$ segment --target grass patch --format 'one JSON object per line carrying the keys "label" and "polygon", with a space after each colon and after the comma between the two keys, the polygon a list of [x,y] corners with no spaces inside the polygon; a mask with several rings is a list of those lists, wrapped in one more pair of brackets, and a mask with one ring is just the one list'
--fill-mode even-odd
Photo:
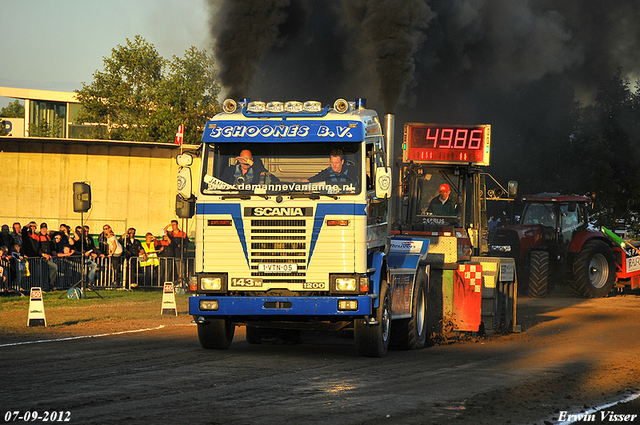
{"label": "grass patch", "polygon": [[141,328],[170,322],[190,323],[191,318],[188,314],[188,294],[175,294],[178,313],[178,317],[171,315],[161,315],[163,293],[156,291],[106,291],[100,291],[101,299],[94,293],[88,292],[89,296],[78,300],[71,300],[66,297],[66,292],[59,291],[46,293],[43,298],[47,327],[28,327],[27,322],[30,299],[26,296],[0,297],[0,343],[19,339],[38,339],[43,336],[50,337],[116,331]]}
{"label": "grass patch", "polygon": [[[103,297],[101,299],[95,292],[87,291],[88,296],[78,300],[71,300],[67,298],[66,291],[48,292],[44,294],[43,302],[46,308],[50,307],[54,308],[59,307],[70,308],[97,305],[110,305],[124,303],[143,303],[156,301],[162,298],[162,292],[138,291],[123,291],[101,290],[97,292]],[[0,309],[19,309],[26,308],[29,303],[29,296],[11,296],[9,297],[0,297]],[[176,300],[181,295],[176,294]]]}

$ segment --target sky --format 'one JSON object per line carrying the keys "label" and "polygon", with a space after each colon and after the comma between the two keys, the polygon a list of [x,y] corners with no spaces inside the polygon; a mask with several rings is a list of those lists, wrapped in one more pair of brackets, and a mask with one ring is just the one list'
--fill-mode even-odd
{"label": "sky", "polygon": [[[209,9],[203,0],[111,0],[107,1],[81,0],[0,0],[2,55],[0,62],[0,86],[70,92],[82,88],[82,83],[90,84],[93,73],[104,68],[103,57],[110,57],[112,49],[139,35],[155,46],[159,54],[167,59],[177,56],[182,57],[187,49],[192,46],[212,52],[211,40],[208,27]],[[0,97],[0,108],[14,100]]]}

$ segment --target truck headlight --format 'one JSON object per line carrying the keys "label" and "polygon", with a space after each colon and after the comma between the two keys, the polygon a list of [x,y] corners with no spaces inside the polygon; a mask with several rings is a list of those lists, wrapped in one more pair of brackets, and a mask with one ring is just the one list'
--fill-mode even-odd
{"label": "truck headlight", "polygon": [[335,282],[335,287],[336,291],[345,292],[350,292],[355,291],[356,287],[356,279],[354,278],[337,278]]}
{"label": "truck headlight", "polygon": [[219,277],[211,277],[209,278],[202,278],[201,281],[201,289],[204,290],[208,291],[215,290],[220,290],[222,286],[222,279]]}
{"label": "truck headlight", "polygon": [[198,287],[199,291],[204,292],[226,292],[227,288],[226,280],[227,282],[226,274],[205,274],[207,275],[198,276]]}
{"label": "truck headlight", "polygon": [[360,294],[360,277],[357,275],[330,275],[330,293],[351,294]]}

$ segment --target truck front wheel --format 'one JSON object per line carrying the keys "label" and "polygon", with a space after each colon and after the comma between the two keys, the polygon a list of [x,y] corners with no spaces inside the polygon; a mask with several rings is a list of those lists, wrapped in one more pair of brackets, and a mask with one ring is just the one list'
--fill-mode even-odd
{"label": "truck front wheel", "polygon": [[375,319],[378,324],[366,324],[365,320],[361,319],[356,320],[354,324],[354,333],[356,348],[359,355],[369,357],[382,357],[387,351],[389,346],[390,328],[390,301],[388,291],[388,285],[386,281],[382,281],[380,285],[379,306],[375,312]]}
{"label": "truck front wheel", "polygon": [[206,323],[197,323],[198,336],[200,343],[203,348],[225,350],[229,347],[233,339],[235,331],[235,325],[230,321],[223,319],[209,319]]}
{"label": "truck front wheel", "polygon": [[531,251],[530,256],[529,265],[528,296],[534,298],[541,298],[547,296],[548,292],[549,268],[549,253],[545,251]]}
{"label": "truck front wheel", "polygon": [[576,257],[573,264],[574,290],[577,295],[588,298],[596,298],[606,296],[611,290],[615,282],[616,274],[616,264],[611,248],[605,243],[598,240],[593,240],[586,243]]}
{"label": "truck front wheel", "polygon": [[412,317],[408,319],[397,320],[392,323],[392,346],[404,350],[419,349],[424,347],[426,342],[426,325],[427,303],[426,290],[427,284],[427,275],[422,269],[416,278],[416,286],[413,292],[412,307]]}

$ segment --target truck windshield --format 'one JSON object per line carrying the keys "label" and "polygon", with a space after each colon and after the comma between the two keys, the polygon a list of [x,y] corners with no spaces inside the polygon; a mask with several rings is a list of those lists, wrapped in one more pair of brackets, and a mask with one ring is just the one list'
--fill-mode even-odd
{"label": "truck windshield", "polygon": [[244,143],[205,144],[204,148],[201,186],[203,194],[245,193],[254,194],[319,194],[344,195],[360,193],[361,187],[362,154],[360,142],[326,143],[262,143],[258,144]]}

